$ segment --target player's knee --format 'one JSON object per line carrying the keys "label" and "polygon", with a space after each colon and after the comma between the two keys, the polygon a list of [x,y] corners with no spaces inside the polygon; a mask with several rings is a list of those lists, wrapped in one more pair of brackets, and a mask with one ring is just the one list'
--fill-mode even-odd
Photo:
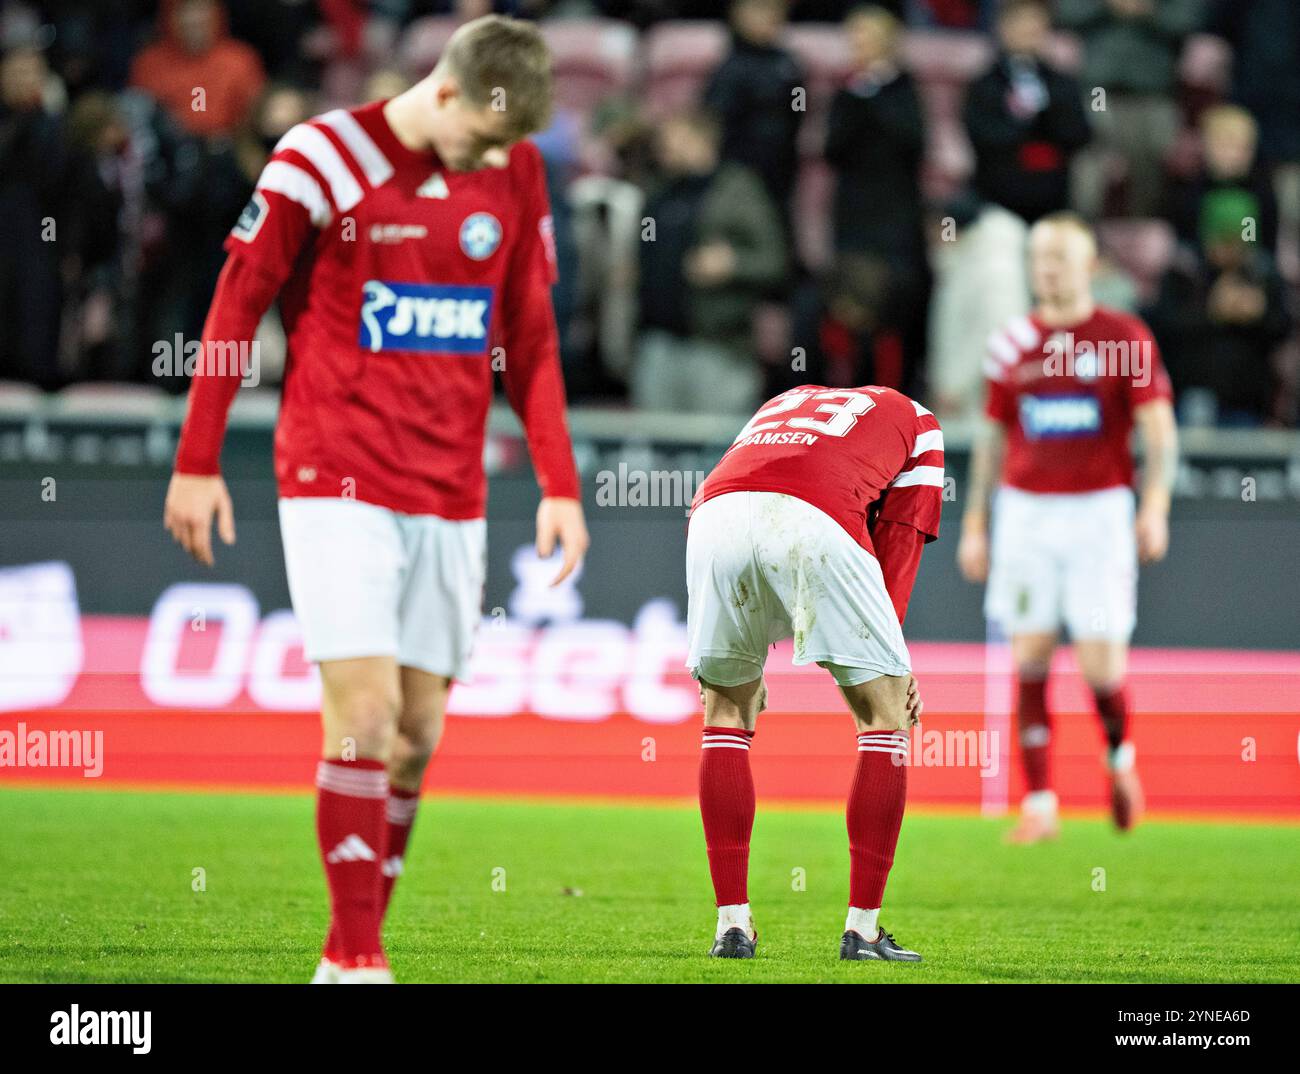
{"label": "player's knee", "polygon": [[1024,660],[1017,662],[1016,667],[1017,678],[1022,682],[1040,682],[1048,678],[1050,671],[1050,659],[1041,660],[1035,659],[1033,660]]}
{"label": "player's knee", "polygon": [[394,737],[388,765],[391,779],[397,783],[403,785],[420,780],[437,745],[427,741],[413,738],[399,731]]}
{"label": "player's knee", "polygon": [[907,730],[910,725],[910,716],[904,700],[883,707],[873,712],[871,723],[872,729],[889,731],[894,730]]}
{"label": "player's knee", "polygon": [[395,736],[390,754],[390,773],[400,781],[419,780],[438,746],[441,735],[440,721],[430,720],[413,723],[404,718],[403,723]]}
{"label": "player's knee", "polygon": [[858,722],[875,730],[907,730],[910,725],[910,711],[908,707],[908,689],[911,677],[907,675],[900,676],[882,675],[852,687],[844,687],[843,691]]}
{"label": "player's knee", "polygon": [[718,686],[701,678],[701,691],[704,701],[706,723],[713,726],[727,726],[753,729],[758,714],[767,707],[767,692],[765,683],[761,676],[757,679],[735,686]]}
{"label": "player's knee", "polygon": [[400,700],[395,692],[379,687],[360,686],[349,690],[344,697],[337,700],[334,707],[341,733],[355,741],[358,753],[363,756],[382,756],[387,753],[394,737]]}

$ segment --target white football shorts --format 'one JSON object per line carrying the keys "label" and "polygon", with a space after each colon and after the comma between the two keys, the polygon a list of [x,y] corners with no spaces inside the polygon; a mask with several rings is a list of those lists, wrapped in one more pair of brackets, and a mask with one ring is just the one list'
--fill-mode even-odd
{"label": "white football shorts", "polygon": [[837,522],[804,500],[778,493],[749,491],[723,494],[705,502],[691,514],[687,541],[688,623],[688,667],[694,677],[717,686],[736,686],[761,677],[769,645],[793,637],[795,665],[815,663],[827,668],[841,686],[851,686],[885,675],[909,675],[910,657],[877,560],[853,540]]}
{"label": "white football shorts", "polygon": [[985,615],[999,623],[1007,634],[1056,633],[1064,624],[1073,640],[1129,640],[1135,627],[1137,568],[1134,492],[1120,487],[1079,494],[1041,494],[1005,487],[998,490],[993,511],[990,574],[985,603]]}
{"label": "white football shorts", "polygon": [[480,619],[486,571],[486,520],[449,520],[430,515],[406,515],[375,505],[339,497],[293,497],[279,500],[279,516],[292,604],[303,636],[305,658],[314,662],[382,655],[395,657],[400,665],[458,679],[466,674],[474,635]]}

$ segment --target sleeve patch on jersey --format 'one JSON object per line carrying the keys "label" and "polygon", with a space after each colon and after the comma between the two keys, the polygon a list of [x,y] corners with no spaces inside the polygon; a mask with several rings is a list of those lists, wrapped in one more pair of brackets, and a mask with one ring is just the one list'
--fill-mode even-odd
{"label": "sleeve patch on jersey", "polygon": [[263,224],[269,211],[267,202],[260,191],[255,191],[250,200],[242,211],[231,233],[235,237],[249,243],[253,241]]}

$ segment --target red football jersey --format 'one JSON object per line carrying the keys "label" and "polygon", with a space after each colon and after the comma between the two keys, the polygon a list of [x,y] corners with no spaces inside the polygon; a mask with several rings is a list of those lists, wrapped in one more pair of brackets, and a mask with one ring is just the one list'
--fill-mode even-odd
{"label": "red football jersey", "polygon": [[[204,330],[204,342],[251,340],[263,313],[278,293],[288,342],[288,361],[275,443],[276,473],[280,496],[350,496],[398,511],[462,519],[484,515],[487,486],[482,462],[494,367],[500,368],[511,404],[521,418],[544,495],[577,497],[579,488],[564,411],[565,399],[550,292],[555,270],[550,213],[540,152],[528,141],[514,145],[506,168],[459,172],[444,168],[435,154],[410,151],[397,140],[377,102],[351,111],[335,110],[292,128],[279,142],[226,246],[229,255]],[[240,376],[198,371],[175,465],[183,473],[216,474],[226,415]]]}
{"label": "red football jersey", "polygon": [[765,403],[741,431],[729,449],[697,491],[692,509],[716,496],[735,491],[766,491],[783,493],[805,500],[838,522],[858,544],[875,555],[869,527],[882,520],[913,527],[929,541],[938,537],[944,479],[943,442],[939,422],[929,410],[893,389],[873,386],[839,389],[808,385],[786,391]]}
{"label": "red football jersey", "polygon": [[1045,327],[1034,315],[1016,318],[990,337],[984,370],[988,380],[987,414],[1007,428],[1007,446],[1002,483],[1019,489],[1043,493],[1080,493],[1133,484],[1134,468],[1130,444],[1135,408],[1147,402],[1171,398],[1170,382],[1149,328],[1136,316],[1099,306],[1086,321],[1067,329]]}

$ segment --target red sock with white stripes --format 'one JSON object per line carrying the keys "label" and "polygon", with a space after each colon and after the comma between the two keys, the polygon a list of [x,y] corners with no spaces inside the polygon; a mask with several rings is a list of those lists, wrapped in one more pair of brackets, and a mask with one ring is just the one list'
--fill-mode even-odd
{"label": "red sock with white stripes", "polygon": [[750,842],[755,814],[755,793],[749,761],[750,742],[755,732],[729,727],[705,726],[703,732],[699,785],[700,808],[717,906],[736,906],[747,904],[747,873]]}
{"label": "red sock with white stripes", "polygon": [[380,908],[381,921],[386,913],[396,880],[403,873],[404,857],[419,802],[420,792],[391,786],[386,807],[386,842],[382,865]]}
{"label": "red sock with white stripes", "polygon": [[[419,792],[390,786],[386,809],[386,840],[381,869],[380,917],[382,922],[386,914],[396,880],[403,872],[405,852],[419,801]],[[324,957],[332,962],[341,959],[341,948],[337,925],[332,920],[324,951]]]}
{"label": "red sock with white stripes", "polygon": [[[850,853],[850,908],[862,911],[876,911],[881,907],[887,878],[894,858],[906,801],[908,731],[865,731],[858,734],[858,760],[846,811]],[[877,938],[873,935],[863,935],[868,941]]]}
{"label": "red sock with white stripes", "polygon": [[387,965],[380,937],[381,854],[384,846],[385,806],[388,796],[387,774],[383,762],[367,759],[350,761],[322,759],[317,769],[317,834],[331,899],[331,931],[336,948],[325,955],[347,967]]}
{"label": "red sock with white stripes", "polygon": [[1046,678],[1021,678],[1018,683],[1018,698],[1017,713],[1022,762],[1028,791],[1032,793],[1050,790],[1051,785],[1049,768],[1051,733],[1050,718],[1046,705]]}

